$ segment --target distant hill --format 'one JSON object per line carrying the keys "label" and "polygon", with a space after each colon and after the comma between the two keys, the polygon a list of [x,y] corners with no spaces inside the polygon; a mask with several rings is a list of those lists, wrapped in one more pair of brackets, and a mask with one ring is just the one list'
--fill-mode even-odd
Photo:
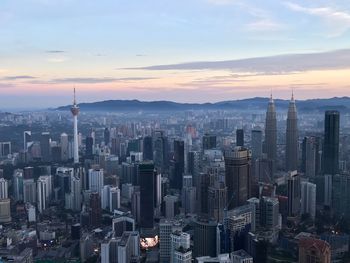
{"label": "distant hill", "polygon": [[[257,98],[252,98],[239,100],[225,101],[214,103],[179,103],[168,101],[150,101],[150,102],[135,100],[111,100],[96,102],[79,104],[80,109],[83,111],[110,111],[108,112],[118,111],[122,112],[129,111],[172,111],[195,110],[242,110],[246,109],[253,110],[265,110],[269,99],[267,98],[255,97]],[[304,112],[313,111],[338,110],[344,112],[350,112],[350,97],[334,97],[336,98],[322,99],[300,100],[296,101],[298,110]],[[277,108],[282,109],[287,109],[289,101],[287,100],[276,99],[275,102]],[[71,105],[66,105],[51,110],[66,111],[70,110]]]}

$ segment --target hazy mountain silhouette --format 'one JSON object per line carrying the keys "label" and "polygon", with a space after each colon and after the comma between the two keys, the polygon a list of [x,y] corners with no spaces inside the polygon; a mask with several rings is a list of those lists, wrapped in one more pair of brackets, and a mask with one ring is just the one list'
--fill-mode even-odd
{"label": "hazy mountain silhouette", "polygon": [[[79,106],[82,111],[167,111],[200,110],[265,110],[269,99],[267,98],[256,97],[247,99],[227,101],[223,101],[214,103],[180,103],[169,101],[149,101],[151,102],[135,100],[111,100],[88,103],[80,103]],[[324,111],[328,109],[343,111],[350,111],[350,97],[334,97],[336,98],[322,99],[296,100],[298,111],[308,112],[309,111]],[[289,100],[276,99],[275,102],[277,108],[284,109],[288,109]],[[59,107],[53,110],[63,111],[70,110],[71,105]]]}

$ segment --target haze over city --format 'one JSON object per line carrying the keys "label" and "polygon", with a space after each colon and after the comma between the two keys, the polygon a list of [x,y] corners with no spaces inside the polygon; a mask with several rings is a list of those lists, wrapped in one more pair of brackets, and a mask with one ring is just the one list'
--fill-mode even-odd
{"label": "haze over city", "polygon": [[348,95],[350,76],[350,32],[350,4],[346,1],[283,1],[273,0],[263,1],[223,0],[138,1],[28,0],[5,0],[0,3],[0,81],[2,101],[1,108],[45,108],[69,104],[73,85],[77,88],[81,103],[109,99],[169,100],[179,102],[211,102],[260,96],[268,97],[272,89],[274,97],[288,99],[293,88],[298,99],[323,98]]}
{"label": "haze over city", "polygon": [[0,263],[305,263],[350,263],[350,1],[332,0],[19,0],[1,0],[0,8]]}

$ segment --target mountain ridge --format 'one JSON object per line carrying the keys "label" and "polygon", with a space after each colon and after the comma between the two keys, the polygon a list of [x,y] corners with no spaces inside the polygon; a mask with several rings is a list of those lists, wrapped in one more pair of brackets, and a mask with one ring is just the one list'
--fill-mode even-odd
{"label": "mountain ridge", "polygon": [[[183,103],[164,100],[154,101],[143,101],[135,99],[131,100],[108,100],[78,104],[78,105],[82,111],[169,111],[192,110],[237,110],[245,107],[251,110],[262,110],[266,108],[269,98],[261,97],[254,97],[252,98],[222,101],[212,103],[208,102],[204,103]],[[296,100],[297,106],[299,111],[323,111],[329,109],[337,109],[341,111],[350,111],[350,97],[332,97],[334,98],[320,99]],[[277,108],[287,108],[288,106],[289,100],[279,99],[274,99]],[[64,106],[62,106],[49,110],[62,111],[70,110],[71,105]]]}

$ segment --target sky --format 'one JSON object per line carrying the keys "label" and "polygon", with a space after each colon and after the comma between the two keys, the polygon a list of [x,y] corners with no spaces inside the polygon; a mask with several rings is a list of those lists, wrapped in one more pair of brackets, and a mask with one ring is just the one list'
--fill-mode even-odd
{"label": "sky", "polygon": [[78,102],[88,102],[112,99],[167,100],[182,102],[211,102],[240,99],[259,96],[268,97],[272,91],[274,97],[288,99],[293,89],[296,99],[321,98],[350,95],[350,1],[339,0],[133,0],[0,0],[0,108],[42,108],[71,104],[73,87],[77,89]]}

